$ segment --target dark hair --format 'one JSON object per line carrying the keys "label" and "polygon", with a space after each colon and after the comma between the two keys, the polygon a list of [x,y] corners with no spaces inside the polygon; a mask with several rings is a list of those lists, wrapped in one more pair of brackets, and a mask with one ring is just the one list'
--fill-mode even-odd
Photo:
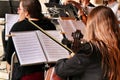
{"label": "dark hair", "polygon": [[22,5],[24,9],[25,10],[29,12],[27,13],[29,13],[31,18],[39,18],[40,19],[44,17],[44,15],[42,13],[41,5],[39,1],[37,0],[20,0],[21,3],[22,1]]}

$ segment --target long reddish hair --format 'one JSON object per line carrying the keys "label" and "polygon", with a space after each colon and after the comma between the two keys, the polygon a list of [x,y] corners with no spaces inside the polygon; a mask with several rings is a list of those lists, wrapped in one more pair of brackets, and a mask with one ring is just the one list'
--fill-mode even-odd
{"label": "long reddish hair", "polygon": [[102,62],[101,60],[102,66],[102,68],[104,72],[104,76],[107,76],[108,80],[120,80],[120,28],[119,28],[117,19],[113,12],[110,8],[103,6],[99,6],[95,8],[94,8],[88,16],[87,24],[86,25],[86,35],[85,33],[84,37],[86,40],[91,42],[97,46],[101,52],[102,58]]}

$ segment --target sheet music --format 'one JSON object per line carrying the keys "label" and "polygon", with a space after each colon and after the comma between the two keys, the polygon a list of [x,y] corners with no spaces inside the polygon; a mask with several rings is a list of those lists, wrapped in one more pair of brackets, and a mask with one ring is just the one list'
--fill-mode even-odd
{"label": "sheet music", "polygon": [[78,29],[81,30],[81,31],[84,35],[85,31],[85,26],[83,22],[82,21],[68,20],[61,20],[59,19],[58,21],[60,25],[62,30],[65,34],[66,36],[69,40],[73,40],[73,37],[71,36],[73,31],[74,32],[75,32],[77,28]]}
{"label": "sheet music", "polygon": [[61,27],[62,31],[63,32],[64,32],[66,36],[69,40],[73,40],[72,36],[71,35],[72,31],[73,32],[77,30],[74,28],[71,20],[58,20],[59,23]]}
{"label": "sheet music", "polygon": [[47,30],[49,31],[45,31],[53,37],[60,42],[62,42],[60,41],[64,38],[63,37],[60,31],[52,30]]}
{"label": "sheet music", "polygon": [[[53,40],[41,32],[39,31],[25,31],[23,32],[12,32],[13,36],[12,36],[15,47],[19,61],[20,61],[21,66],[29,65],[38,64],[36,63],[51,62],[55,62],[59,59],[63,58],[67,58],[69,54],[67,50]],[[59,31],[45,31],[49,34],[53,36],[56,40],[61,41],[62,37],[63,38]]]}
{"label": "sheet music", "polygon": [[16,33],[12,33],[12,34],[16,35],[12,37],[13,39],[14,44],[16,49],[19,60],[21,65],[26,65],[35,64],[43,62],[46,62],[46,59],[44,53],[37,37],[36,32],[19,32],[21,33],[17,32]]}
{"label": "sheet music", "polygon": [[[19,15],[17,14],[5,14],[5,23],[6,21],[5,28],[5,35],[8,35],[13,25],[18,21]],[[9,37],[5,37],[6,41],[8,38]]]}
{"label": "sheet music", "polygon": [[[44,34],[40,32],[38,32],[38,33],[40,37],[39,37],[45,52],[48,59],[48,62],[55,62],[60,59],[63,58],[67,58],[69,54],[67,50],[57,43]],[[60,32],[59,34],[56,30],[56,32],[53,33],[55,34],[51,33],[53,34],[50,33],[50,35],[55,35],[54,36],[56,35],[56,37],[53,37],[57,39],[55,40],[61,39]]]}
{"label": "sheet music", "polygon": [[74,20],[73,22],[75,26],[76,29],[81,30],[81,33],[84,34],[85,34],[85,24],[81,21],[76,21]]}

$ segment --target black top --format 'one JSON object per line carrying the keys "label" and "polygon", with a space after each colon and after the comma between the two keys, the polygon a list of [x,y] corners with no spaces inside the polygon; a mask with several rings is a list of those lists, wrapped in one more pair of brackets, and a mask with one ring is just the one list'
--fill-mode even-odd
{"label": "black top", "polygon": [[[15,24],[14,25],[11,30],[10,32],[13,32],[16,31],[14,32],[19,31],[26,31],[37,30],[39,29],[34,26],[29,22],[28,21],[26,18],[25,20],[24,20],[20,22],[18,22]],[[51,21],[47,19],[43,19],[43,20],[36,21],[32,21],[43,29],[46,30],[56,30],[56,28],[54,24],[52,23],[51,22]]]}
{"label": "black top", "polygon": [[59,4],[60,0],[49,0],[49,3],[55,3]]}
{"label": "black top", "polygon": [[[26,31],[27,31],[40,30],[34,26],[34,25],[29,22],[28,21],[26,18],[25,20],[18,22],[15,24],[14,25],[11,30],[10,32]],[[20,67],[17,63],[17,68],[19,69],[15,69],[20,71],[15,72],[17,71],[13,71],[18,74],[15,75],[19,76],[29,73],[35,72],[38,71],[43,71],[43,67],[44,65],[43,64],[30,66],[22,67]],[[10,65],[11,63],[11,57],[14,52],[16,52],[15,49],[13,42],[12,37],[9,37],[8,39],[6,51],[6,60]],[[47,19],[42,19],[44,20],[32,21],[43,29],[46,30],[56,30],[56,28],[53,23],[49,22],[51,21]]]}
{"label": "black top", "polygon": [[88,6],[90,7],[94,7],[96,6],[91,3],[89,3]]}
{"label": "black top", "polygon": [[56,64],[55,69],[57,75],[63,78],[69,77],[70,79],[71,80],[102,80],[101,77],[102,79],[101,75],[102,77],[101,62],[101,55],[99,50],[95,46],[91,46],[91,44],[86,42],[86,43],[81,44],[81,47],[78,53],[74,55],[75,56],[69,59],[66,59],[68,58],[58,60]]}

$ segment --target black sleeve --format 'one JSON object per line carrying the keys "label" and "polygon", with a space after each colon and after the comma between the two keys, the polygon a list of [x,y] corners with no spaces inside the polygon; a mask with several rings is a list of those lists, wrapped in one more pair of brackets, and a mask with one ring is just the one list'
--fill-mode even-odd
{"label": "black sleeve", "polygon": [[84,71],[85,73],[86,68],[91,62],[92,61],[91,58],[92,54],[90,53],[92,53],[92,49],[90,44],[86,42],[83,42],[82,44],[81,42],[81,46],[78,53],[75,54],[72,58],[66,59],[62,59],[58,60],[56,64],[55,69],[57,75],[63,78],[65,78],[69,76],[71,76],[82,75],[83,73]]}
{"label": "black sleeve", "polygon": [[56,30],[56,26],[49,20],[48,21],[45,25],[46,29],[43,30]]}
{"label": "black sleeve", "polygon": [[15,49],[13,44],[12,37],[9,37],[8,40],[6,48],[6,56],[5,54],[6,58],[6,60],[10,65],[11,63],[11,59],[13,52],[14,54]]}
{"label": "black sleeve", "polygon": [[58,5],[60,0],[49,0],[49,3],[58,3]]}
{"label": "black sleeve", "polygon": [[[12,37],[8,37],[6,48],[6,52],[5,56],[6,60],[10,65],[11,63],[11,58],[13,53],[15,52],[15,48],[13,42]],[[19,22],[15,23],[10,31],[11,32],[19,30],[20,29],[16,28],[18,23]],[[9,32],[9,34],[10,34],[10,33]]]}
{"label": "black sleeve", "polygon": [[51,22],[50,23],[48,26],[49,26],[48,30],[56,30],[56,26]]}
{"label": "black sleeve", "polygon": [[72,76],[76,75],[81,74],[83,73],[86,67],[89,63],[89,61],[90,61],[88,57],[84,56],[85,55],[76,54],[75,56],[69,59],[62,59],[58,60],[56,64],[55,69],[57,75],[63,78],[66,78],[68,76]]}
{"label": "black sleeve", "polygon": [[51,19],[45,18],[41,20],[40,23],[41,26],[40,27],[45,30],[56,30],[56,27],[53,22],[52,24],[52,21],[50,20]]}

